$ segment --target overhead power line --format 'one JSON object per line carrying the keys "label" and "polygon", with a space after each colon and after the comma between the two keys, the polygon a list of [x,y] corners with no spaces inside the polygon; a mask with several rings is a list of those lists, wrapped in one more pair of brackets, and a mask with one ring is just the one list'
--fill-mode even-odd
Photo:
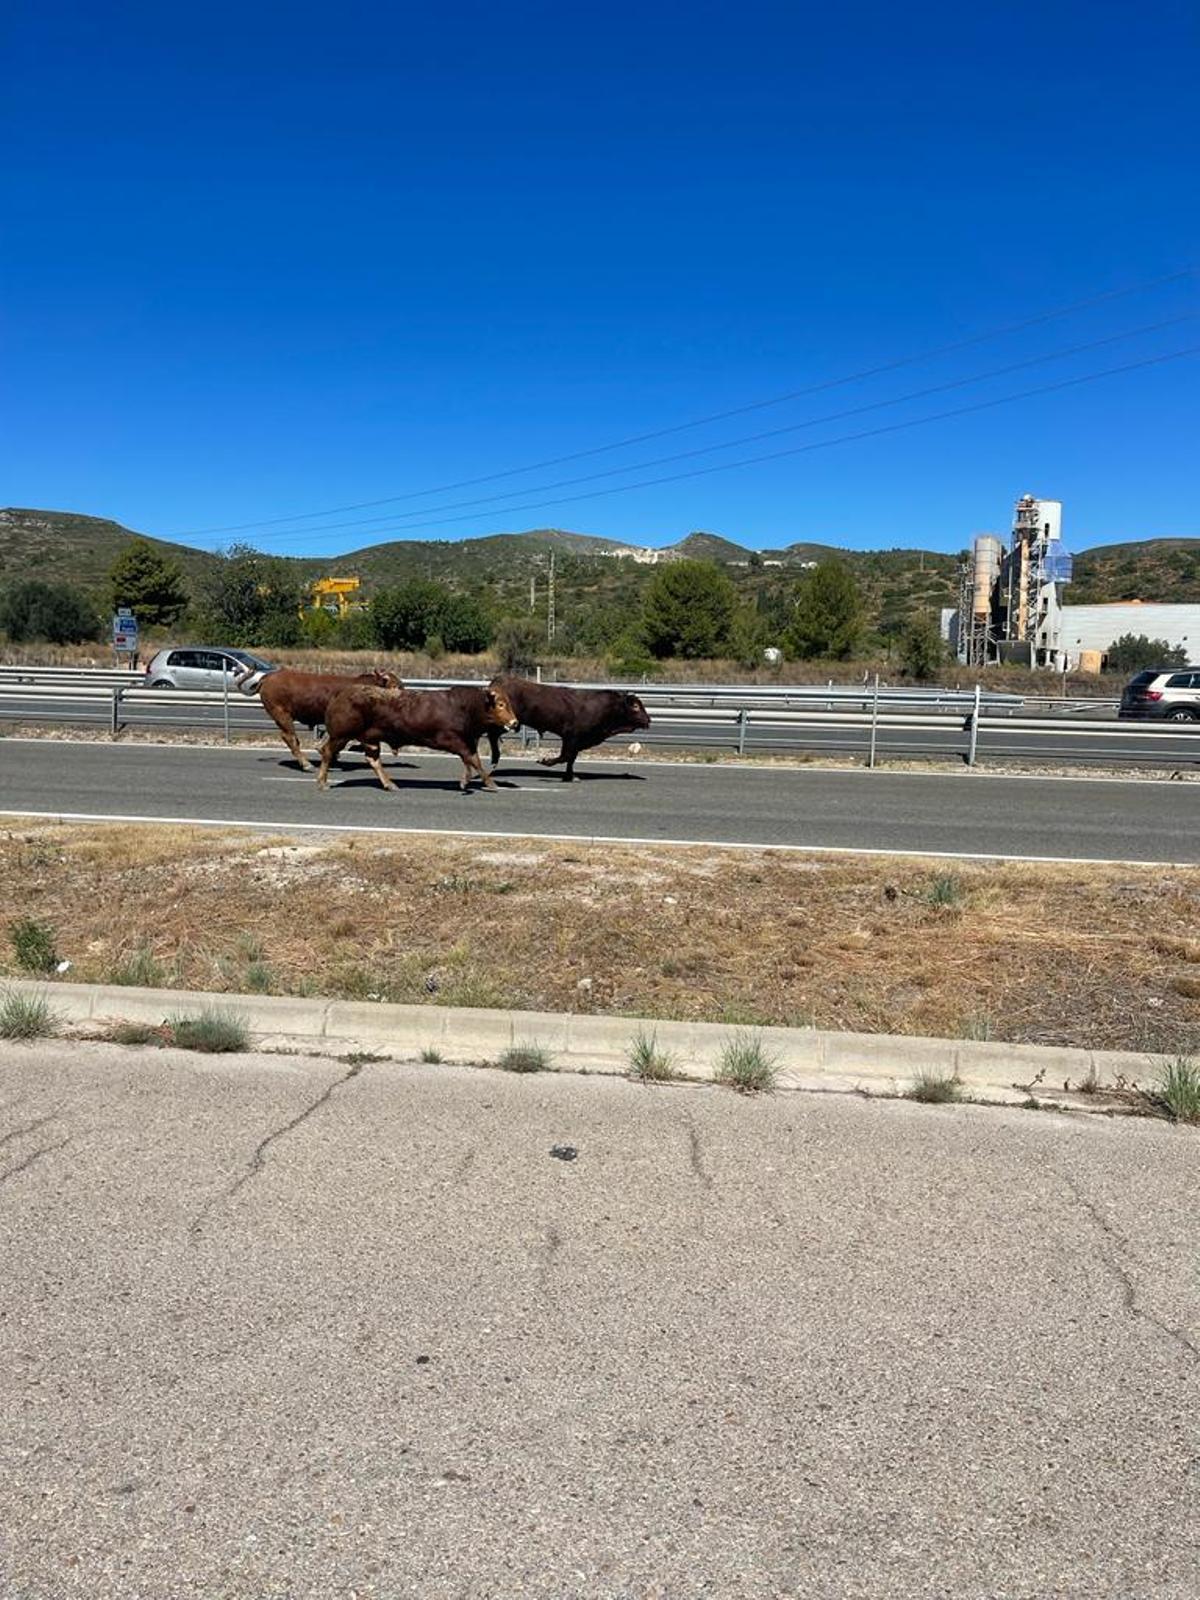
{"label": "overhead power line", "polygon": [[[990,409],[1040,395],[1057,392],[1138,370],[1200,355],[1200,344],[1114,367],[927,415],[764,454],[603,489],[505,508],[505,514],[535,510],[630,492],[640,489],[733,470],[906,430]],[[430,519],[426,526],[436,526],[480,519],[481,512],[469,512],[450,517]],[[410,534],[410,528],[398,530]]]}
{"label": "overhead power line", "polygon": [[365,501],[269,518],[181,531],[169,536],[184,539],[277,526],[438,495],[522,475],[644,443],[862,381],[1028,329],[1106,303],[1193,277],[1200,269],[1191,265],[1168,274],[1094,295],[1020,320],[988,329],[974,335],[804,387],[655,430],[492,473],[456,480],[445,484]]}
{"label": "overhead power line", "polygon": [[319,525],[315,528],[285,532],[277,537],[292,544],[307,542],[324,533],[372,527],[382,523],[397,525],[412,521],[424,523],[443,512],[474,507],[487,507],[502,510],[501,502],[532,493],[538,493],[635,472],[698,457],[887,408],[975,384],[1196,320],[1198,313],[1186,314],[1071,346],[895,396],[832,412],[774,429],[765,430],[681,452],[514,490],[406,512],[395,512],[378,517]]}

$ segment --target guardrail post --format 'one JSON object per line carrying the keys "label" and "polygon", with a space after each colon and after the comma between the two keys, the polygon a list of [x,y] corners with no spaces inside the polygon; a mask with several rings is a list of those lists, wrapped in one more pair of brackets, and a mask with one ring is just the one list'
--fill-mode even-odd
{"label": "guardrail post", "polygon": [[222,676],[223,690],[223,720],[224,742],[227,746],[230,742],[229,705],[229,677],[227,672],[223,672]]}
{"label": "guardrail post", "polygon": [[111,720],[111,734],[114,739],[121,731],[120,712],[120,707],[123,690],[120,686],[115,686],[112,691]]}
{"label": "guardrail post", "polygon": [[872,717],[870,729],[870,743],[868,763],[868,767],[872,769],[876,766],[876,753],[879,689],[879,676],[876,672],[874,680],[872,703]]}
{"label": "guardrail post", "polygon": [[748,722],[748,712],[744,707],[739,710],[738,727],[738,755],[744,755]]}
{"label": "guardrail post", "polygon": [[967,766],[974,766],[976,761],[979,719],[980,715],[980,687],[977,682],[975,689],[975,696],[974,705],[968,719],[969,731],[969,744],[967,758]]}

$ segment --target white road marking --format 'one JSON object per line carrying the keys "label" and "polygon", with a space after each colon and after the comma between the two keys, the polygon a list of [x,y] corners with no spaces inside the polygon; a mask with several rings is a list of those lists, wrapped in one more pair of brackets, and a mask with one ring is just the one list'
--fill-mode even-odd
{"label": "white road marking", "polygon": [[1200,862],[967,851],[851,847],[814,844],[759,843],[693,839],[521,832],[463,828],[395,827],[382,823],[371,825],[169,816],[0,809],[0,817],[61,822],[124,823],[246,829],[254,831],[368,834],[541,841],[584,846],[644,846],[788,854],[1054,864],[1073,866],[1093,865],[1198,871]]}
{"label": "white road marking", "polygon": [[[651,758],[579,758],[578,766],[598,769],[619,765],[660,768],[696,774],[717,771],[751,772],[769,776],[790,773],[802,775],[925,780],[935,777],[980,781],[996,779],[1011,783],[1165,784],[1173,779],[1147,776],[1113,776],[1091,773],[1084,769],[1070,775],[1015,773],[956,765],[951,769],[932,764],[940,759],[961,758],[961,752],[947,751],[944,758],[933,757],[928,771],[893,770],[884,765],[871,770],[865,766],[826,767],[797,760],[770,766],[751,761],[668,760]],[[119,746],[100,740],[48,740],[20,736],[0,737],[3,744],[72,745],[98,744],[112,748],[212,754],[277,753],[278,745],[245,743],[181,745],[177,743],[142,740]],[[1162,767],[1194,767],[1200,760],[1200,735],[1196,735],[1199,753],[1193,757],[1163,758]],[[438,752],[410,752],[423,760],[458,760]],[[504,771],[507,775],[513,761],[537,762],[534,756],[526,758],[505,754]],[[998,753],[981,751],[982,760],[1025,759],[1020,756],[1005,757]],[[898,750],[896,759],[918,759]],[[1054,761],[1054,754],[1047,754],[1042,759]]]}

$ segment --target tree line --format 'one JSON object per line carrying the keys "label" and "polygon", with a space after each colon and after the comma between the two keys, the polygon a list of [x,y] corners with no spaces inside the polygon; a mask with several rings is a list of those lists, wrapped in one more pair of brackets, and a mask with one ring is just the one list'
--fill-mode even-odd
{"label": "tree line", "polygon": [[[145,629],[164,630],[186,623],[188,632],[226,644],[267,650],[305,645],[408,652],[476,654],[495,647],[506,665],[528,668],[548,651],[543,629],[528,615],[497,614],[481,597],[429,579],[414,579],[379,590],[365,607],[342,619],[311,607],[309,586],[291,562],[241,545],[224,552],[194,597],[180,567],[145,540],[135,539],[122,551],[108,574],[104,598],[111,609],[128,605]],[[730,659],[748,668],[760,665],[768,648],[791,660],[850,661],[871,641],[865,595],[849,566],[831,558],[747,601],[717,562],[685,559],[657,567],[636,604],[574,603],[555,642],[555,652],[604,655],[616,670],[649,672],[656,662],[671,659]],[[0,630],[13,642],[40,640],[58,644],[99,641],[108,627],[92,598],[72,585],[29,578],[0,593]],[[907,623],[898,640],[899,664],[913,678],[930,678],[949,661],[936,619],[926,614]],[[1174,658],[1164,641],[1122,639],[1109,664],[1126,672],[1141,664],[1169,665]]]}

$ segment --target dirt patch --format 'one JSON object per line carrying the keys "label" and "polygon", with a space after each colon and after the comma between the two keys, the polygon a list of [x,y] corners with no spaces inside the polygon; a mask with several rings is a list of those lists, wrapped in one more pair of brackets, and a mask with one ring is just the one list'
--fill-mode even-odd
{"label": "dirt patch", "polygon": [[[503,851],[476,841],[364,835],[325,841],[186,828],[30,825],[0,831],[0,930],[22,915],[49,923],[77,981],[151,981],[215,992],[237,990],[721,1021],[734,1025],[777,1024],[1173,1052],[1193,1050],[1200,1035],[1195,933],[1200,923],[1200,870],[964,863],[949,874],[940,864],[682,848],[551,845],[537,851]],[[16,973],[7,939],[1,939],[0,970]]]}

